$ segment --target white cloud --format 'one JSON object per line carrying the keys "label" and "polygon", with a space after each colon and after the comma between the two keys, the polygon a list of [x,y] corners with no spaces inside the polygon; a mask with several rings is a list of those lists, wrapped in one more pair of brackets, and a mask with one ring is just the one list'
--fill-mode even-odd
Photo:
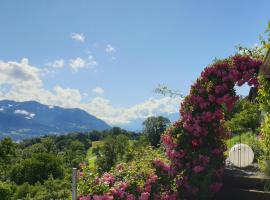
{"label": "white cloud", "polygon": [[88,55],[88,65],[91,66],[96,66],[97,64],[97,62],[91,54],[89,57]]}
{"label": "white cloud", "polygon": [[78,70],[83,68],[87,67],[87,62],[83,59],[79,57],[75,58],[77,59],[70,59],[70,61],[69,66],[76,72],[78,72]]}
{"label": "white cloud", "polygon": [[78,102],[80,102],[81,98],[80,92],[77,90],[69,88],[63,88],[59,86],[56,86],[51,90],[44,89],[43,84],[41,78],[42,72],[36,67],[30,66],[27,59],[22,59],[22,62],[15,62],[11,61],[7,62],[0,61],[0,88],[4,87],[9,88],[0,92],[0,99],[11,99],[17,101],[22,101],[35,100],[45,104],[52,105],[58,105],[68,107],[77,107]]}
{"label": "white cloud", "polygon": [[89,94],[85,92],[83,93],[82,94],[83,97],[88,97],[89,95]]}
{"label": "white cloud", "polygon": [[0,111],[4,111],[4,107],[0,107]]}
{"label": "white cloud", "polygon": [[54,62],[49,62],[47,65],[54,68],[63,68],[65,64],[65,63],[64,59],[60,59],[56,60],[52,61]]}
{"label": "white cloud", "polygon": [[71,36],[72,39],[80,42],[84,42],[85,41],[85,37],[84,34],[80,33],[72,33]]}
{"label": "white cloud", "polygon": [[109,45],[106,45],[105,51],[108,53],[115,53],[116,51],[114,47],[112,45],[108,44]]}
{"label": "white cloud", "polygon": [[16,110],[15,109],[14,114],[24,115],[27,119],[30,119],[35,117],[35,114],[33,113],[31,113],[25,110],[18,110],[20,109]]}
{"label": "white cloud", "polygon": [[73,71],[78,72],[80,69],[92,67],[92,68],[96,66],[97,65],[97,61],[95,60],[93,56],[88,56],[88,59],[84,59],[80,57],[78,57],[74,59],[70,59],[69,64],[70,67]]}
{"label": "white cloud", "polygon": [[99,94],[103,94],[104,93],[104,89],[100,87],[97,87],[93,89],[92,92]]}
{"label": "white cloud", "polygon": [[[8,89],[0,92],[0,99],[9,99],[17,101],[25,101],[34,100],[47,105],[58,106],[69,108],[80,108],[94,115],[112,125],[126,124],[137,119],[144,119],[150,116],[155,115],[169,114],[178,112],[181,99],[177,98],[164,97],[159,99],[151,98],[138,104],[128,107],[117,107],[113,106],[110,100],[101,97],[97,97],[86,103],[82,101],[84,95],[79,90],[71,88],[64,88],[58,85],[51,90],[45,89],[42,83],[40,70],[36,67],[30,65],[27,59],[22,59],[22,62],[16,62],[12,61],[6,62],[0,61],[0,88],[6,85]],[[17,112],[28,114],[26,112],[18,111]],[[34,115],[30,115],[26,117],[34,117]],[[98,89],[97,91],[101,92],[102,90]]]}
{"label": "white cloud", "polygon": [[11,84],[12,86],[16,86],[20,85],[20,87],[25,87],[25,88],[33,86],[33,85],[40,86],[42,85],[42,81],[39,76],[40,70],[37,68],[29,65],[28,59],[24,58],[20,62],[16,62],[10,61],[8,62],[0,61],[0,85],[3,84]]}
{"label": "white cloud", "polygon": [[165,97],[158,99],[151,98],[139,104],[126,108],[117,108],[112,105],[109,100],[101,97],[96,97],[91,101],[87,104],[81,105],[83,109],[112,125],[128,124],[133,120],[140,119],[144,119],[150,116],[166,114],[170,114],[178,112],[180,104],[181,98],[175,98]]}

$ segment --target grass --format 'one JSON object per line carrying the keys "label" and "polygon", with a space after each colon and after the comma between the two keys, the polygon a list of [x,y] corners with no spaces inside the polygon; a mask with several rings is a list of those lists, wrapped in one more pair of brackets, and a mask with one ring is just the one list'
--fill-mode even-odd
{"label": "grass", "polygon": [[87,158],[89,165],[90,168],[94,168],[96,157],[93,153],[92,151],[94,147],[95,148],[99,146],[102,146],[103,145],[103,141],[93,141],[92,143],[92,147],[88,149],[90,150],[87,151]]}
{"label": "grass", "polygon": [[254,133],[250,132],[246,132],[246,133],[236,135],[226,141],[227,148],[229,149],[235,145],[236,144],[243,143],[248,145],[251,146],[255,143],[257,142],[257,137]]}

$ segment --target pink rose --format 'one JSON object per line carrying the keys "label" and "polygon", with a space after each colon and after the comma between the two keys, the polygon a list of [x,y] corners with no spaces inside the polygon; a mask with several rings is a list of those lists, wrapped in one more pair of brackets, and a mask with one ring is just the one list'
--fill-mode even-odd
{"label": "pink rose", "polygon": [[87,196],[83,196],[79,197],[79,200],[91,200],[91,198],[88,194]]}
{"label": "pink rose", "polygon": [[216,183],[213,183],[209,186],[211,191],[215,193],[219,191],[220,191],[221,187],[222,189],[223,184],[219,182],[214,182]]}
{"label": "pink rose", "polygon": [[144,192],[140,195],[139,200],[149,200],[150,194],[148,192]]}
{"label": "pink rose", "polygon": [[193,170],[195,174],[197,174],[203,171],[204,169],[205,168],[199,165],[198,165],[194,167]]}

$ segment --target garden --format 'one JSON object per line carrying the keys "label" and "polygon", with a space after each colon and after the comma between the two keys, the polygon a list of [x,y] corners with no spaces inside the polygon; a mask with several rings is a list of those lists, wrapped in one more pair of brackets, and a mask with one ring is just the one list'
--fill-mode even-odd
{"label": "garden", "polygon": [[[212,199],[222,189],[227,151],[233,143],[237,143],[241,133],[255,153],[255,159],[258,164],[258,169],[266,175],[270,174],[270,95],[269,67],[270,27],[270,22],[267,31],[267,39],[261,41],[261,45],[251,49],[240,47],[237,54],[221,60],[216,60],[204,69],[200,76],[191,87],[189,94],[183,100],[180,107],[181,118],[167,129],[161,136],[161,145],[146,147],[143,138],[135,143],[126,141],[124,146],[129,148],[121,155],[124,157],[111,162],[110,167],[99,168],[101,165],[93,166],[86,163],[80,165],[78,191],[80,200],[96,200],[119,199],[138,200],[158,199],[167,200],[186,199]],[[245,98],[237,96],[235,86],[239,87],[245,84],[258,90],[256,98]],[[120,144],[119,148],[125,149]]]}

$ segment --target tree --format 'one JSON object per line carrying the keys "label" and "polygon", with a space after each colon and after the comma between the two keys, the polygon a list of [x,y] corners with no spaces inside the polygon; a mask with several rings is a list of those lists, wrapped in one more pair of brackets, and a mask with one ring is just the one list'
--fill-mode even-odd
{"label": "tree", "polygon": [[17,186],[16,190],[13,195],[13,199],[29,199],[42,200],[63,199],[71,199],[70,182],[67,180],[59,179],[55,179],[50,175],[48,179],[49,180],[44,181],[44,184],[40,184],[39,182],[34,185],[30,185],[29,183],[25,183],[21,185]]}
{"label": "tree", "polygon": [[7,174],[9,173],[10,165],[11,165],[13,160],[16,159],[16,144],[12,142],[13,141],[9,138],[6,138],[1,141],[0,142],[0,180],[2,179],[6,179]]}
{"label": "tree", "polygon": [[55,140],[51,137],[44,137],[46,138],[42,138],[41,141],[41,142],[46,149],[46,152],[49,153],[56,153],[57,151],[56,145],[55,144]]}
{"label": "tree", "polygon": [[169,119],[162,116],[157,116],[159,117],[148,117],[143,123],[144,129],[143,133],[146,135],[149,141],[152,146],[157,147],[160,143],[160,137],[161,135],[166,129],[170,123],[170,121]]}
{"label": "tree", "polygon": [[15,145],[10,138],[7,138],[3,139],[0,143],[0,164],[4,164],[5,165],[10,164],[10,163],[12,159],[15,155]]}
{"label": "tree", "polygon": [[21,162],[14,165],[11,171],[10,177],[12,181],[13,181],[17,184],[21,184],[25,182],[28,182],[29,184],[33,184],[39,181],[41,183],[45,180],[47,180],[50,174],[55,178],[62,178],[63,176],[63,170],[61,160],[55,156],[50,154],[44,153],[40,153],[38,154],[34,154],[33,157],[29,158],[26,159]]}
{"label": "tree", "polygon": [[65,150],[65,157],[66,163],[67,163],[69,167],[77,167],[82,160],[83,162],[86,152],[86,150],[84,144],[78,140],[74,140],[76,141],[71,141]]}
{"label": "tree", "polygon": [[123,160],[129,146],[129,139],[127,136],[123,135],[114,136],[112,135],[108,135],[104,140],[104,141],[103,145],[99,147],[99,151],[95,153],[97,153],[97,157],[96,164],[99,172],[101,173],[105,171],[109,171],[116,163]]}
{"label": "tree", "polygon": [[236,108],[237,112],[234,112],[230,119],[228,119],[225,123],[226,126],[232,133],[236,134],[243,133],[249,131],[255,132],[258,127],[259,127],[260,123],[261,114],[259,108],[259,104],[255,102],[251,102],[247,99],[246,98],[239,100],[236,105]]}

